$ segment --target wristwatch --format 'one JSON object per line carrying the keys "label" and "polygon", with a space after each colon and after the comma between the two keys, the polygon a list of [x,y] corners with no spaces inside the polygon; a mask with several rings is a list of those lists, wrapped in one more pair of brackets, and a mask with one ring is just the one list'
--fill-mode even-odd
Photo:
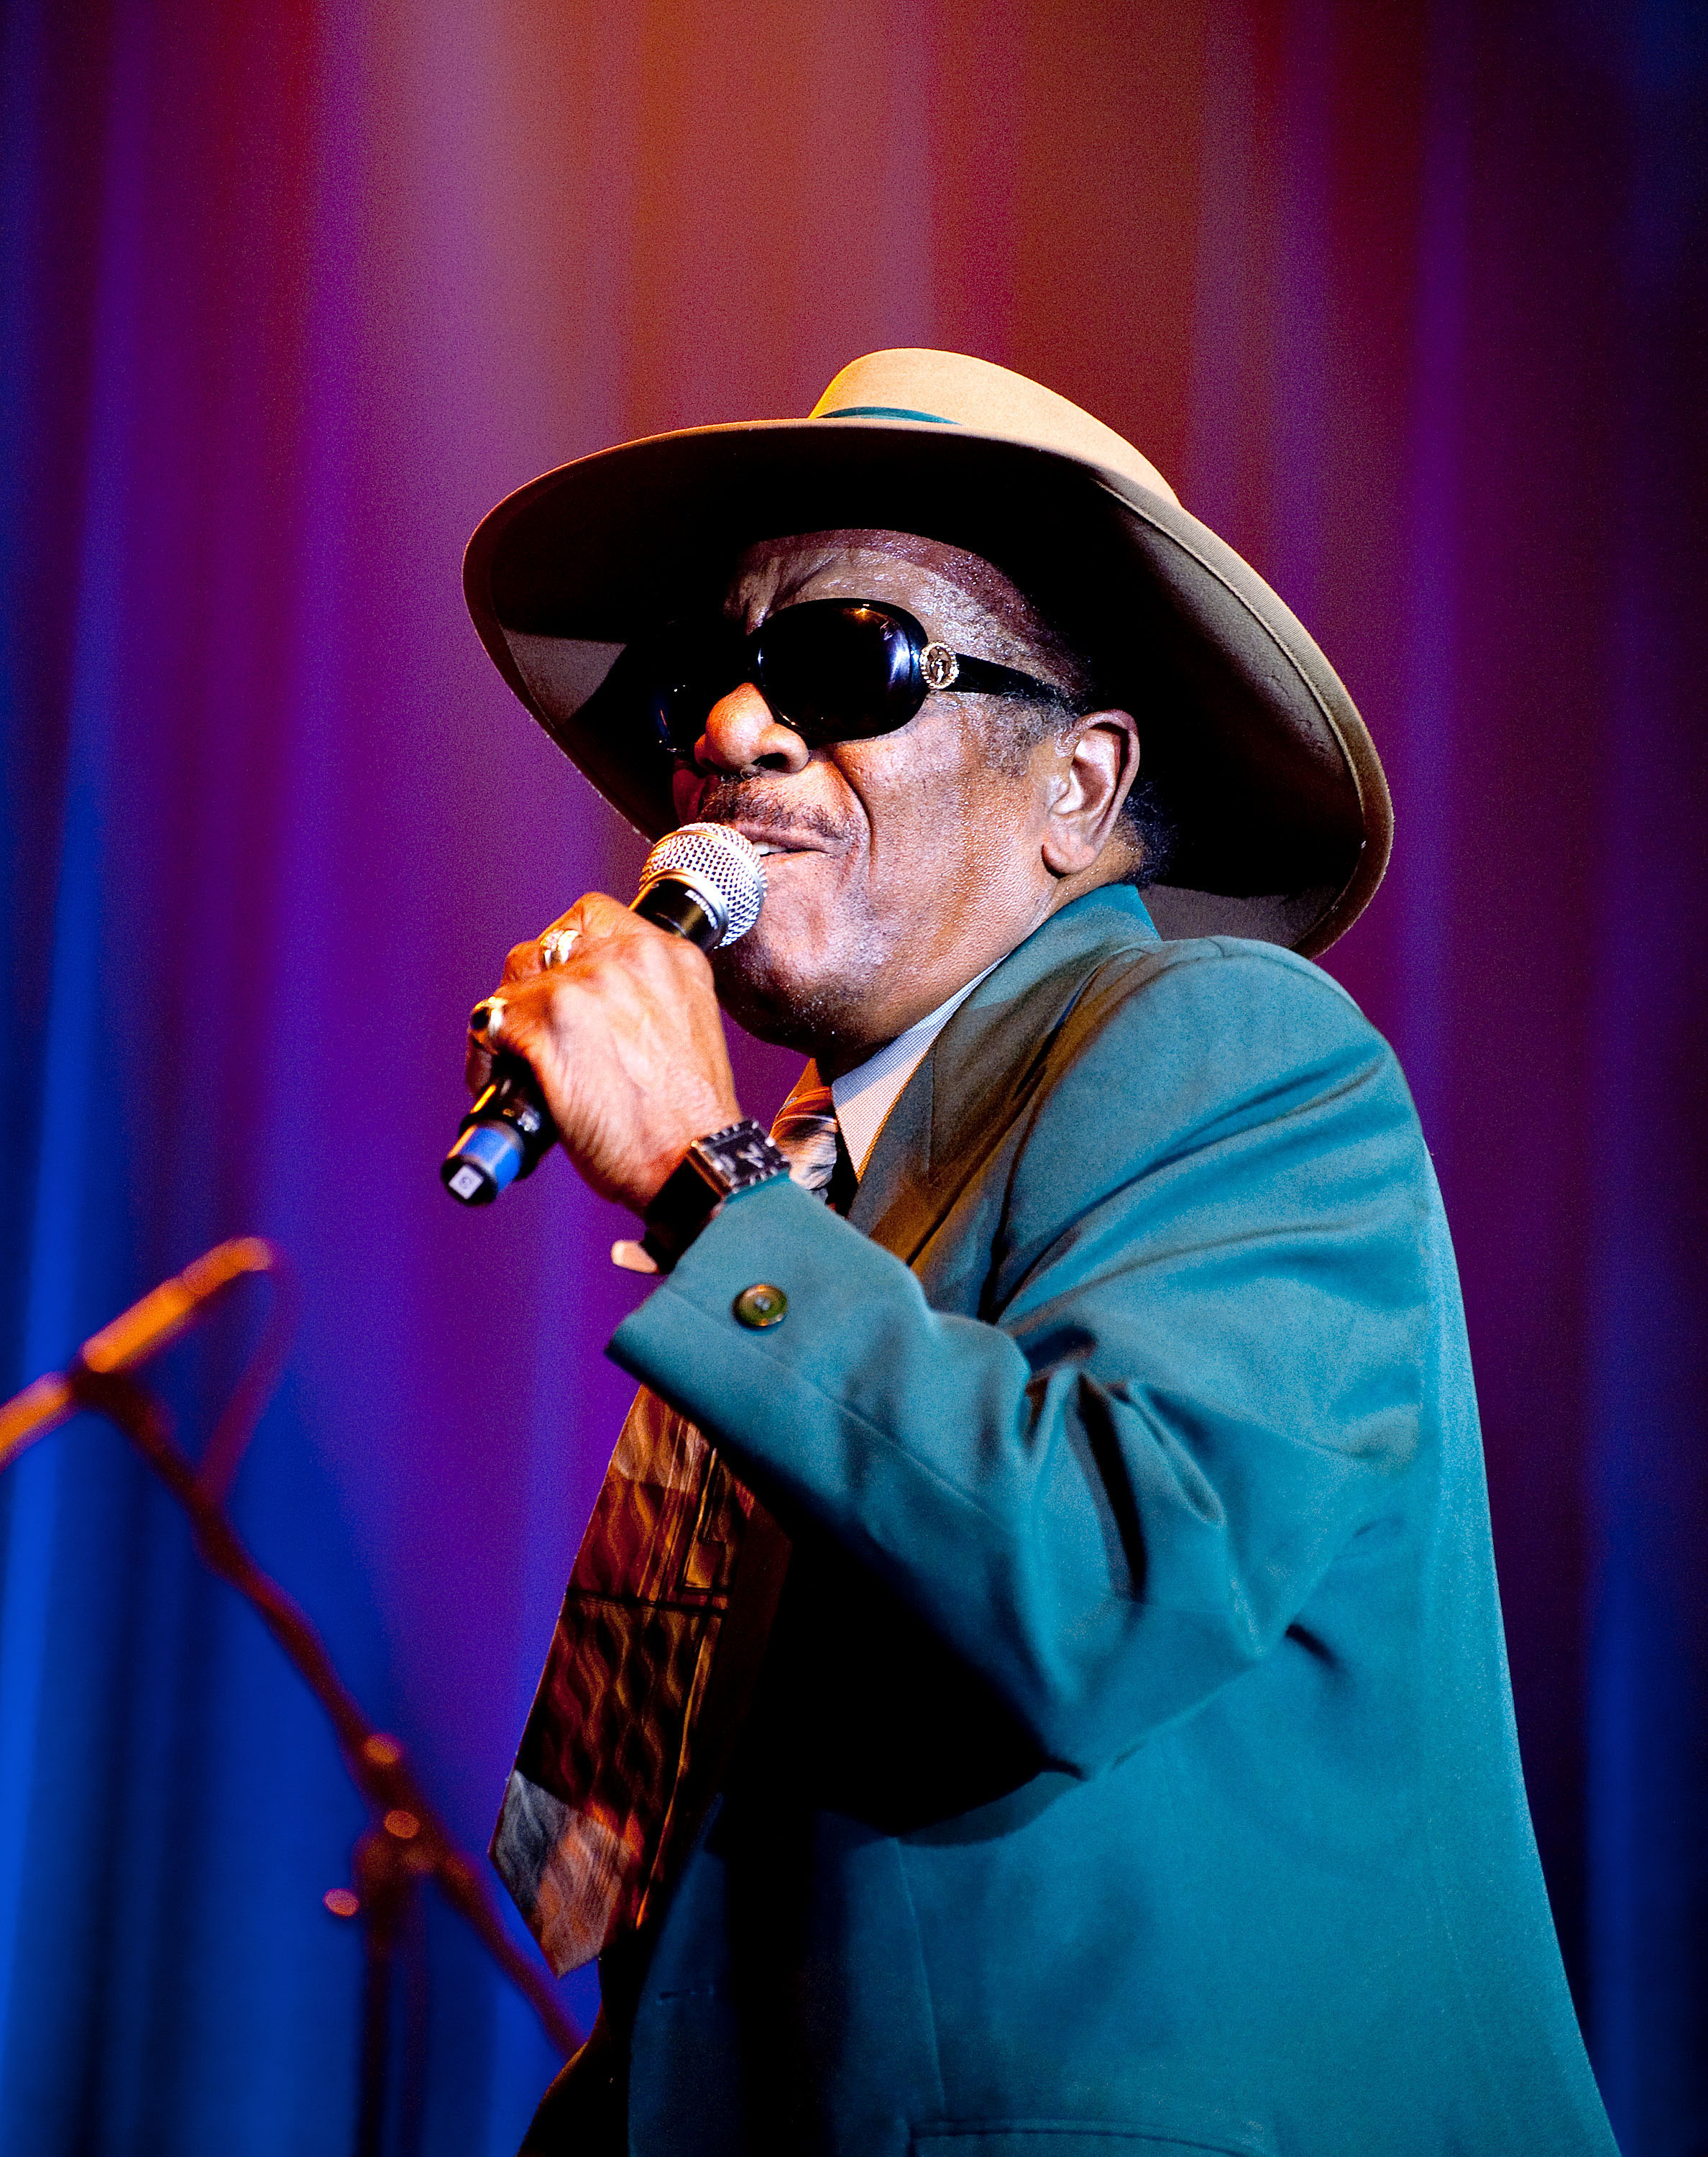
{"label": "wristwatch", "polygon": [[694,1141],[683,1161],[665,1182],[646,1212],[640,1248],[662,1272],[669,1272],[725,1200],[759,1183],[789,1173],[789,1159],[759,1123],[746,1119]]}

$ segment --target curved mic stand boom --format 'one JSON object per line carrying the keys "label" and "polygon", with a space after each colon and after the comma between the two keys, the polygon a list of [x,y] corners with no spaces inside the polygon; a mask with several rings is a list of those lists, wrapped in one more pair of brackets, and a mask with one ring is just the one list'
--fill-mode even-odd
{"label": "curved mic stand boom", "polygon": [[[348,1772],[373,1815],[354,1856],[358,1893],[336,1891],[325,1899],[335,1915],[362,1918],[367,1960],[357,2157],[378,2157],[383,2145],[394,1959],[408,1912],[421,1883],[430,1879],[473,1929],[498,1966],[532,2006],[548,2035],[566,2059],[580,2044],[581,2036],[539,1972],[510,1938],[491,1890],[451,1835],[418,1781],[399,1743],[373,1726],[337,1673],[324,1644],[304,1613],[255,1560],[223,1510],[222,1490],[235,1464],[226,1420],[209,1451],[219,1454],[199,1471],[176,1443],[167,1410],[123,1367],[162,1342],[157,1334],[144,1350],[106,1369],[85,1360],[105,1336],[97,1336],[60,1379],[38,1381],[31,1394],[52,1387],[50,1408],[0,1432],[0,1466],[28,1439],[80,1407],[100,1413],[125,1434],[188,1515],[197,1548],[208,1568],[248,1599],[332,1722]],[[230,1261],[219,1287],[243,1271],[271,1269],[276,1255],[256,1239],[241,1239],[197,1263],[204,1267],[244,1248],[265,1253],[265,1259]],[[22,1396],[0,1413],[0,1423],[27,1398]],[[193,1314],[188,1303],[175,1332]]]}

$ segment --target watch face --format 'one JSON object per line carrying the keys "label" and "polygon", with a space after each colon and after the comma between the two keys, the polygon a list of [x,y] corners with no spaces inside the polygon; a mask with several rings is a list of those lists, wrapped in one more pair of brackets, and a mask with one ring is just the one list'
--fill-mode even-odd
{"label": "watch face", "polygon": [[667,1273],[725,1199],[758,1183],[789,1172],[788,1159],[758,1123],[747,1120],[695,1141],[681,1166],[671,1174],[646,1212],[646,1232],[640,1246],[661,1269]]}
{"label": "watch face", "polygon": [[748,1120],[697,1141],[692,1150],[727,1192],[733,1192],[788,1170],[787,1158],[757,1123]]}

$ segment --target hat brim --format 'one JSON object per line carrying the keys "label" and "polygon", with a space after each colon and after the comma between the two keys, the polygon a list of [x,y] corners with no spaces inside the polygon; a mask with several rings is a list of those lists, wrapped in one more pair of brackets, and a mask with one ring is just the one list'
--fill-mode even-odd
{"label": "hat brim", "polygon": [[481,641],[518,698],[603,795],[650,838],[673,826],[667,760],[618,723],[599,692],[625,646],[659,620],[721,595],[740,552],[761,539],[841,528],[902,529],[967,548],[1001,567],[1092,657],[1102,698],[1139,719],[1145,775],[1154,778],[1179,834],[1167,877],[1145,894],[1164,935],[1223,934],[1258,937],[1315,955],[1350,927],[1378,885],[1392,846],[1392,807],[1378,757],[1353,703],[1318,646],[1280,600],[1232,550],[1177,505],[1119,475],[1030,444],[933,423],[851,418],[746,423],[677,432],[620,445],[546,473],[501,502],[472,535],[465,562],[465,593]]}

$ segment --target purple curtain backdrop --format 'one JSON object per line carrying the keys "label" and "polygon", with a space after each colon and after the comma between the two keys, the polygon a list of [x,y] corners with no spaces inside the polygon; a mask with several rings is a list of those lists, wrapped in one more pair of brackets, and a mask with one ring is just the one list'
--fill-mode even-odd
{"label": "purple curtain backdrop", "polygon": [[[221,1235],[260,1229],[294,1255],[305,1314],[286,1381],[243,1471],[237,1514],[470,1843],[483,1843],[568,1565],[627,1392],[599,1351],[635,1290],[604,1261],[621,1222],[558,1164],[489,1217],[449,1206],[433,1173],[458,1107],[461,1022],[507,947],[590,884],[628,891],[640,849],[507,698],[462,614],[459,550],[491,502],[535,471],[630,434],[805,409],[843,361],[893,342],[955,346],[1035,373],[1130,435],[1315,628],[1367,713],[1395,782],[1400,839],[1388,886],[1331,963],[1404,1057],[1455,1223],[1477,1360],[1518,1708],[1536,1822],[1577,1996],[1627,2157],[1697,2157],[1708,2145],[1708,1749],[1702,959],[1708,934],[1705,419],[1708,25],[1685,0],[898,0],[546,5],[546,0],[7,0],[0,69],[0,636],[7,923],[3,1366],[8,1391]],[[322,1909],[362,1823],[326,1729],[254,1621],[198,1569],[182,1522],[105,1427],[77,1422],[0,1478],[0,2153],[339,2151],[350,2134],[358,1944]],[[553,2061],[531,2018],[451,1918],[434,1914],[428,2150],[508,2152]],[[159,1367],[188,1439],[199,1439],[238,1369],[249,1319],[234,1311]],[[738,1042],[743,1102],[769,1115],[790,1062]]]}

